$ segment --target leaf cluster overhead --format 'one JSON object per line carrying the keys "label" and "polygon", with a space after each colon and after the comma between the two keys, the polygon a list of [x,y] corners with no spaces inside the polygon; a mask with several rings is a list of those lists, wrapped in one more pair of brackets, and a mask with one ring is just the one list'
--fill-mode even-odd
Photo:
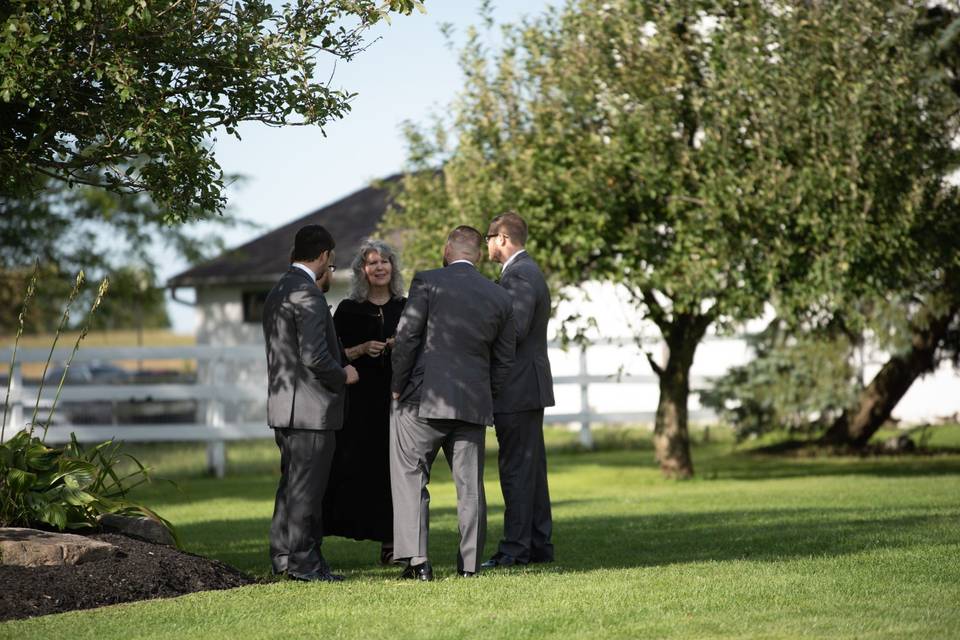
{"label": "leaf cluster overhead", "polygon": [[[0,195],[21,195],[34,189],[47,177],[101,185],[116,191],[148,191],[174,222],[189,217],[191,210],[218,211],[224,206],[223,177],[212,150],[212,138],[219,130],[235,136],[241,123],[322,125],[349,112],[351,93],[330,86],[330,75],[337,60],[349,60],[364,48],[364,30],[394,12],[408,13],[421,5],[417,0],[299,0],[278,6],[265,0],[11,0],[0,5]],[[318,60],[330,61],[330,69],[317,68]]]}

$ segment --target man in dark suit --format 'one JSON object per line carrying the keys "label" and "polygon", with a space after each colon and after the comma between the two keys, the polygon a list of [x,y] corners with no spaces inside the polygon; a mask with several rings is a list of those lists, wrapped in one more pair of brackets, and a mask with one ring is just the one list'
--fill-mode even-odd
{"label": "man in dark suit", "polygon": [[262,314],[268,370],[268,422],[281,453],[281,473],[270,532],[270,554],[274,572],[300,581],[340,581],[342,576],[332,573],[321,552],[322,534],[321,508],[335,445],[335,432],[342,427],[346,385],[356,382],[359,376],[351,365],[344,366],[332,318],[320,285],[333,268],[334,240],[324,227],[310,224],[297,232],[291,257],[292,265],[267,296]]}
{"label": "man in dark suit", "polygon": [[486,568],[553,561],[552,521],[543,430],[544,407],[554,406],[553,384],[547,349],[547,327],[552,311],[549,290],[542,272],[524,248],[527,237],[527,224],[517,213],[507,212],[492,219],[486,236],[489,259],[502,265],[499,283],[511,296],[517,339],[516,359],[502,391],[495,400],[495,428],[499,446],[498,462],[501,487],[504,498],[504,536],[495,555],[481,565]]}
{"label": "man in dark suit", "polygon": [[470,578],[478,571],[485,538],[486,514],[483,473],[485,425],[493,422],[493,399],[501,389],[513,362],[515,348],[514,327],[509,295],[480,274],[475,267],[481,256],[482,237],[478,230],[461,225],[450,233],[444,249],[444,268],[417,273],[411,285],[410,294],[398,327],[392,358],[393,371],[392,388],[394,403],[391,419],[391,475],[394,511],[394,557],[408,563],[401,577],[422,580],[433,580],[432,568],[428,560],[429,494],[427,487],[431,468],[440,447],[444,449],[455,482],[460,538],[457,573]]}

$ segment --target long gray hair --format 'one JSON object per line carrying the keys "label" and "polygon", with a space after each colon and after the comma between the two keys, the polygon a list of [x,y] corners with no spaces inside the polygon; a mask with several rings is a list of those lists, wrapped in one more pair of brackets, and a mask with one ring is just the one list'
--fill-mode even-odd
{"label": "long gray hair", "polygon": [[362,302],[366,300],[369,294],[369,284],[364,269],[366,258],[370,252],[377,252],[380,256],[388,259],[392,267],[389,288],[391,296],[395,298],[403,297],[405,290],[402,276],[400,270],[399,257],[387,244],[379,240],[368,239],[361,246],[357,254],[351,262],[351,268],[353,276],[349,298],[355,301]]}

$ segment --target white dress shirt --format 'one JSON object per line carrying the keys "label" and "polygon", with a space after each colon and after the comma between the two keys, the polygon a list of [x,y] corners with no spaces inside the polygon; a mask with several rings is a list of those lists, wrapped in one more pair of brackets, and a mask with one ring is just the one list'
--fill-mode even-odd
{"label": "white dress shirt", "polygon": [[525,253],[525,249],[520,249],[509,258],[502,266],[501,271],[501,275],[505,270],[520,254]]}
{"label": "white dress shirt", "polygon": [[315,283],[318,276],[310,268],[303,264],[298,262],[293,262],[291,266],[298,268],[302,270],[308,274]]}

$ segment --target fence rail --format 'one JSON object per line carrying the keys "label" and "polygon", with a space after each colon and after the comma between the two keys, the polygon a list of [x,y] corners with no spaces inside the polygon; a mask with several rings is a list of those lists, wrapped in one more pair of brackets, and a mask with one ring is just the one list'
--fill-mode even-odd
{"label": "fence rail", "polygon": [[[211,383],[209,379],[192,384],[110,384],[64,385],[59,399],[64,402],[120,402],[193,401],[197,402],[199,419],[191,423],[157,424],[51,424],[46,439],[51,443],[68,442],[72,432],[80,442],[98,442],[110,439],[138,442],[194,441],[207,443],[208,468],[221,478],[226,468],[226,442],[270,436],[264,422],[227,422],[224,418],[226,405],[252,399],[253,393],[236,385]],[[595,346],[628,346],[637,344],[634,340],[603,339],[584,347],[571,346],[579,351],[578,374],[554,376],[554,385],[578,385],[580,398],[580,411],[573,413],[547,413],[544,422],[555,424],[579,424],[579,439],[584,446],[593,447],[591,424],[652,422],[655,412],[598,412],[589,405],[589,389],[592,384],[658,384],[655,375],[611,375],[589,374],[587,366],[587,350]],[[264,355],[262,346],[243,345],[227,347],[203,346],[161,347],[103,347],[83,349],[75,356],[74,364],[108,361],[165,360],[194,360],[212,370],[214,379],[218,367],[236,367],[243,363],[256,363],[262,366]],[[11,406],[4,433],[8,438],[27,424],[26,413],[31,411],[40,392],[41,416],[45,418],[56,391],[56,381],[44,386],[41,394],[39,386],[24,386],[21,365],[25,363],[45,362],[50,354],[50,349],[26,348],[18,351],[17,360],[11,372]],[[64,348],[53,351],[52,361],[64,362],[73,349]],[[690,411],[690,419],[709,419],[713,414],[706,411]],[[11,349],[0,349],[0,362],[9,362],[12,355]],[[694,376],[691,383],[698,386],[706,383],[709,378]],[[560,348],[559,344],[551,343],[551,348]]]}

